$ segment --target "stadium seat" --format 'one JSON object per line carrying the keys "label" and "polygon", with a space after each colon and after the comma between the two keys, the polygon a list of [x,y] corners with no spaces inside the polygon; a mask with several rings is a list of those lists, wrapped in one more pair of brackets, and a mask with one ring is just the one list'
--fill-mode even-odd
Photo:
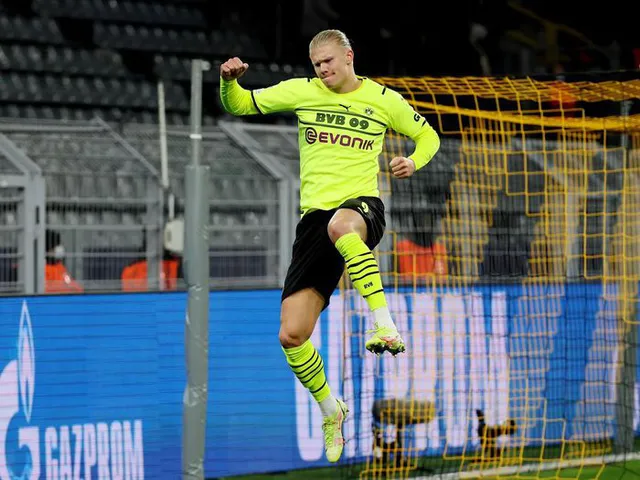
{"label": "stadium seat", "polygon": [[[204,82],[218,84],[219,64],[231,54],[243,55],[253,65],[245,78],[247,87],[256,88],[276,83],[288,77],[306,75],[305,67],[269,63],[265,46],[250,32],[242,30],[242,26],[221,30],[209,24],[203,10],[204,2],[180,1],[155,2],[148,0],[33,0],[32,9],[35,16],[17,16],[0,9],[0,71],[10,74],[0,87],[0,98],[5,104],[1,112],[32,117],[42,115],[50,119],[89,118],[97,112],[107,120],[145,122],[156,116],[155,81],[146,80],[153,74],[177,85],[166,85],[169,123],[181,125],[188,124],[188,101],[185,97],[190,79],[190,58],[201,57],[211,60],[212,68],[204,74]],[[216,100],[207,106],[203,121],[207,125],[215,125],[216,119],[211,113],[222,114],[220,102]],[[93,41],[96,47],[77,47],[86,40]],[[24,107],[23,102],[31,102],[31,108]],[[128,81],[137,82],[134,89]],[[147,76],[144,82],[136,79]],[[73,24],[64,19],[75,19]],[[147,66],[143,57],[150,60]]]}
{"label": "stadium seat", "polygon": [[[0,6],[0,116],[26,119],[25,124],[41,124],[43,119],[67,122],[70,133],[47,133],[44,129],[11,133],[9,138],[44,170],[47,200],[46,224],[62,228],[72,259],[73,274],[90,281],[118,281],[122,265],[138,252],[146,219],[143,207],[155,180],[139,171],[140,166],[112,139],[81,128],[96,115],[124,126],[133,123],[157,124],[157,86],[153,76],[164,78],[168,123],[174,126],[189,125],[189,83],[191,79],[191,58],[201,56],[212,62],[212,68],[204,74],[207,92],[215,91],[220,63],[233,53],[244,56],[252,65],[244,81],[251,89],[273,84],[290,77],[307,75],[304,67],[271,63],[264,46],[253,33],[239,29],[217,30],[210,25],[197,2],[134,0],[35,0],[31,3],[33,16],[16,16]],[[266,275],[268,242],[273,243],[277,203],[275,180],[257,171],[254,160],[217,128],[210,128],[202,150],[202,160],[212,168],[212,197],[218,204],[210,219],[216,227],[211,239],[212,277],[258,277]],[[184,163],[189,160],[190,141],[186,132],[183,141],[170,141],[171,182],[180,198],[184,199]],[[159,169],[158,133],[156,128],[144,138],[123,135],[147,159]],[[214,127],[219,115],[215,101],[206,106],[202,124]],[[3,209],[0,223],[10,225],[13,217]],[[269,142],[270,148],[277,149],[277,142]]]}
{"label": "stadium seat", "polygon": [[36,17],[30,18],[15,16],[0,15],[0,40],[38,43],[41,44],[63,44],[64,40],[55,21],[51,19],[43,19]]}
{"label": "stadium seat", "polygon": [[125,22],[155,25],[177,25],[195,27],[202,27],[207,24],[201,11],[189,5],[160,4],[152,2],[128,1],[111,2],[104,0],[34,0],[33,7],[39,13],[55,17],[66,18],[100,20],[115,22]]}
{"label": "stadium seat", "polygon": [[487,276],[516,277],[528,274],[529,245],[533,237],[533,230],[534,224],[531,218],[527,218],[525,199],[520,196],[510,196],[500,193],[496,208],[493,214],[493,222],[488,231],[489,240],[486,244],[483,263],[481,265],[482,274]]}

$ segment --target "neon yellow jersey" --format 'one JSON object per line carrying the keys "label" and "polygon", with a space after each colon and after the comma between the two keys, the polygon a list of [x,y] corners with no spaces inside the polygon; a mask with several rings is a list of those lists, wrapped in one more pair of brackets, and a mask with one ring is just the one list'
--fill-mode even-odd
{"label": "neon yellow jersey", "polygon": [[400,94],[366,78],[361,78],[362,82],[358,89],[348,93],[340,94],[329,90],[319,78],[298,78],[284,81],[271,87],[251,91],[251,98],[255,109],[264,114],[289,111],[295,112],[298,117],[301,185],[300,203],[303,214],[311,210],[336,208],[346,200],[361,196],[379,196],[378,180],[379,166],[379,156],[383,148],[385,133],[389,128],[416,140],[416,151],[410,156],[418,169],[428,163],[439,148],[439,137],[423,117],[417,113]]}

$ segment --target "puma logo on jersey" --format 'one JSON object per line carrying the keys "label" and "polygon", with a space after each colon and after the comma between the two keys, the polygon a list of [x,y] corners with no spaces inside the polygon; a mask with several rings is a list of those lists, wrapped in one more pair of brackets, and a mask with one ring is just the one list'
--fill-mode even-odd
{"label": "puma logo on jersey", "polygon": [[339,106],[340,106],[344,108],[348,111],[351,107],[350,105],[339,104]]}

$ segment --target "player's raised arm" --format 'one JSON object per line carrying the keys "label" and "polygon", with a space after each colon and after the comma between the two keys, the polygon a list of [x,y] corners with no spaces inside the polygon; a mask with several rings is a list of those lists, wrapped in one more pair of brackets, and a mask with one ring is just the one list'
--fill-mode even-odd
{"label": "player's raised arm", "polygon": [[237,57],[229,59],[220,66],[220,96],[224,109],[228,112],[234,115],[249,115],[259,113],[252,99],[252,92],[241,87],[237,81],[246,71],[250,66]]}
{"label": "player's raised arm", "polygon": [[426,119],[416,112],[406,100],[401,95],[396,94],[390,110],[391,128],[397,132],[411,138],[415,143],[415,150],[408,158],[402,157],[395,157],[390,164],[393,174],[401,178],[409,176],[415,171],[426,165],[435,155],[439,149],[440,145],[440,139],[437,133],[429,124]]}
{"label": "player's raised arm", "polygon": [[301,98],[301,94],[307,83],[307,79],[292,79],[284,81],[270,87],[256,90],[247,90],[240,86],[237,80],[246,72],[250,66],[235,56],[223,63],[220,68],[220,95],[222,103],[226,111],[235,115],[248,115],[260,113],[264,114],[278,112],[293,111]]}

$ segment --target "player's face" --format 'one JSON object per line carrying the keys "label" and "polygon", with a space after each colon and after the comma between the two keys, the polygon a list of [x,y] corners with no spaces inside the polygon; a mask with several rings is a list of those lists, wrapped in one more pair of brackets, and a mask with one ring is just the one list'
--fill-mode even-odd
{"label": "player's face", "polygon": [[334,42],[329,42],[315,47],[310,53],[310,58],[316,74],[330,90],[338,90],[345,82],[349,78],[353,57],[353,50],[345,48]]}

